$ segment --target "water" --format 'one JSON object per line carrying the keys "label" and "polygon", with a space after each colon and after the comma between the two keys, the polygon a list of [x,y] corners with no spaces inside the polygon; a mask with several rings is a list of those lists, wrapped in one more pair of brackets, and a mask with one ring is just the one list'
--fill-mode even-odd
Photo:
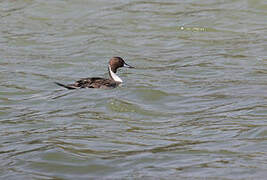
{"label": "water", "polygon": [[[100,0],[91,1],[79,0],[73,1],[63,0],[59,1],[27,0],[9,1],[0,1],[0,175],[1,179],[185,179],[265,179],[267,170],[267,129],[266,125],[267,113],[267,69],[266,20],[267,4],[262,0],[236,0],[180,1]],[[94,76],[107,76],[107,62],[111,56],[120,56],[137,68],[120,70],[118,74],[124,81],[123,86],[112,90],[89,89],[70,91],[57,86],[53,82],[70,83],[80,78]]]}

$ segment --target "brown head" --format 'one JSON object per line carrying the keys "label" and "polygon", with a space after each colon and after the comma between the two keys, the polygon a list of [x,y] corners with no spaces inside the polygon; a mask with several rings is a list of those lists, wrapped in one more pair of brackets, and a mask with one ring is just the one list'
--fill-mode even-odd
{"label": "brown head", "polygon": [[113,72],[116,73],[118,68],[124,67],[129,68],[135,68],[131,66],[126,63],[125,62],[121,57],[112,57],[109,62],[110,67]]}

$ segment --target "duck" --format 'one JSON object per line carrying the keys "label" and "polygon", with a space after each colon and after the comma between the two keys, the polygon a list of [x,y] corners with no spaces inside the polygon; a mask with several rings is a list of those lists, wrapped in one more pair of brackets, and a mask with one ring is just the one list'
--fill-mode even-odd
{"label": "duck", "polygon": [[86,88],[93,88],[110,89],[118,87],[123,81],[122,80],[116,73],[118,69],[123,67],[128,68],[134,68],[134,67],[128,64],[120,57],[112,57],[109,62],[108,68],[109,78],[108,80],[107,78],[95,77],[83,78],[77,81],[72,84],[67,84],[67,85],[57,82],[54,83],[69,90],[77,89]]}

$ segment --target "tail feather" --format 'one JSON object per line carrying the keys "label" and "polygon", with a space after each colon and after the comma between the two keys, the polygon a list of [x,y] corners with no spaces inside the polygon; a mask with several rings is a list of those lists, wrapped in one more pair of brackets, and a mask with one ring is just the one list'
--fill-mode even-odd
{"label": "tail feather", "polygon": [[78,89],[76,87],[69,85],[65,85],[61,83],[55,82],[54,83],[62,87],[69,89]]}

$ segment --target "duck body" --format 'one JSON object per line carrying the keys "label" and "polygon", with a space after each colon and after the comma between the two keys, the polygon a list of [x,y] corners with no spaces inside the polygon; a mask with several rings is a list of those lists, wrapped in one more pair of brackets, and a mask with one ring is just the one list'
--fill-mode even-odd
{"label": "duck body", "polygon": [[107,79],[99,77],[94,77],[90,78],[83,78],[79,80],[72,84],[65,85],[57,82],[54,82],[58,85],[64,87],[68,89],[72,89],[89,88],[94,88],[111,89],[117,87],[120,83],[114,81],[110,79]]}
{"label": "duck body", "polygon": [[83,78],[79,80],[72,84],[65,85],[61,83],[55,82],[58,85],[68,89],[72,89],[89,88],[96,88],[109,89],[116,88],[120,83],[121,85],[122,81],[119,76],[116,75],[117,69],[121,67],[133,68],[135,68],[131,66],[125,63],[125,62],[122,58],[118,57],[113,57],[109,62],[109,66],[108,70],[110,78],[110,79],[103,78],[99,77]]}

